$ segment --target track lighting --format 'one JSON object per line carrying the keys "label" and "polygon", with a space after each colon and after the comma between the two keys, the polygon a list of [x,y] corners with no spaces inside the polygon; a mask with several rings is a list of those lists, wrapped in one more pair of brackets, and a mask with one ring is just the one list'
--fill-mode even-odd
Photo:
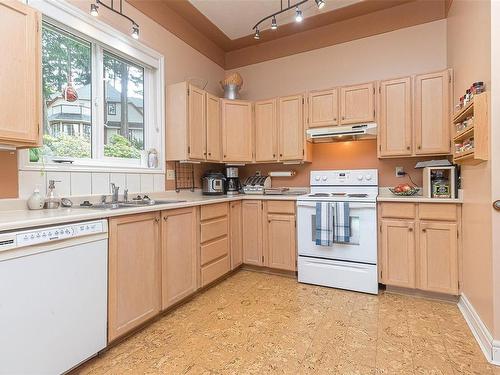
{"label": "track lighting", "polygon": [[135,39],[138,40],[139,38],[139,26],[137,24],[133,24],[132,28],[132,32],[131,36]]}
{"label": "track lighting", "polygon": [[98,9],[98,5],[96,4],[91,4],[90,13],[92,16],[97,17],[99,14]]}
{"label": "track lighting", "polygon": [[254,39],[259,40],[260,38],[260,34],[258,28],[254,29],[256,30],[254,35]]}
{"label": "track lighting", "polygon": [[302,22],[303,18],[302,11],[298,8],[300,7],[296,7],[295,20],[298,23]]}
{"label": "track lighting", "polygon": [[276,30],[278,28],[276,18],[274,15],[272,19],[271,28],[272,30]]}
{"label": "track lighting", "polygon": [[325,5],[325,1],[323,0],[315,0],[315,2],[317,6],[318,9],[322,9]]}

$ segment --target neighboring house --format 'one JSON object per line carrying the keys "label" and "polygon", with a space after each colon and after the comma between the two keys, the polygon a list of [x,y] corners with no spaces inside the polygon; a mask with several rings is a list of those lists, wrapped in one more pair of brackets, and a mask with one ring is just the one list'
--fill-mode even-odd
{"label": "neighboring house", "polygon": [[[62,134],[91,138],[91,100],[90,85],[86,85],[77,89],[78,100],[72,103],[65,101],[61,95],[53,96],[47,103],[48,134],[56,137]],[[106,83],[105,91],[106,99],[104,116],[105,120],[105,143],[107,143],[112,135],[116,134],[120,134],[122,124],[121,119],[121,93],[108,83]],[[133,97],[128,97],[128,133],[127,137],[130,141],[134,139],[142,144],[144,140],[143,100]]]}

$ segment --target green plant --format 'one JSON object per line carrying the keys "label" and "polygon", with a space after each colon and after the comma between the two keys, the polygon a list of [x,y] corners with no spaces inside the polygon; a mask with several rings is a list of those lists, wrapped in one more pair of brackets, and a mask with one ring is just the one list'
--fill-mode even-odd
{"label": "green plant", "polygon": [[43,154],[48,155],[53,155],[61,157],[87,158],[91,158],[91,145],[90,140],[84,137],[75,136],[71,136],[63,134],[57,137],[45,134],[43,138],[44,147]]}
{"label": "green plant", "polygon": [[128,139],[118,134],[114,134],[110,139],[108,143],[104,147],[104,152],[105,156],[109,157],[132,158],[136,159],[140,158],[140,151],[135,148]]}

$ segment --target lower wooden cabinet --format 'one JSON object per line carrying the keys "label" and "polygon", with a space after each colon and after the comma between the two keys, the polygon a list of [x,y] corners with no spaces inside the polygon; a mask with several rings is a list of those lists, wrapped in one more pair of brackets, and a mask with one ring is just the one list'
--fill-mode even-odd
{"label": "lower wooden cabinet", "polygon": [[160,212],[154,212],[117,217],[109,219],[109,255],[108,306],[108,342],[112,341],[128,332],[159,313],[161,304],[160,224]]}
{"label": "lower wooden cabinet", "polygon": [[[459,261],[458,257],[460,246],[460,206],[452,204],[443,204],[423,203],[419,204],[397,203],[381,203],[379,207],[379,222],[380,234],[379,241],[380,281],[386,285],[417,289],[432,292],[459,295]],[[398,218],[403,212],[407,214],[411,212],[413,217],[404,219]],[[398,205],[402,206],[398,211]]]}
{"label": "lower wooden cabinet", "polygon": [[196,232],[197,228],[196,211],[194,207],[163,211],[161,215],[162,219],[161,232],[161,261],[162,271],[161,273],[162,309],[165,309],[195,292],[197,288],[197,237]]}
{"label": "lower wooden cabinet", "polygon": [[267,218],[264,222],[264,240],[265,266],[272,268],[293,271],[296,271],[296,258],[297,258],[295,226],[295,215],[279,214],[268,214]]}
{"label": "lower wooden cabinet", "polygon": [[242,202],[242,232],[243,254],[243,263],[251,265],[262,266],[264,262],[262,240],[262,200],[246,200]]}
{"label": "lower wooden cabinet", "polygon": [[230,202],[230,243],[231,265],[231,269],[234,269],[243,263],[243,253],[242,230],[242,204],[241,200],[236,202]]}

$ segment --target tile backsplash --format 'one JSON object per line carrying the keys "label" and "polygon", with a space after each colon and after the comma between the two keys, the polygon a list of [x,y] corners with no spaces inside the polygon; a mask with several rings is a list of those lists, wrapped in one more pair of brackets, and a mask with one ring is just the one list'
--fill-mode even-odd
{"label": "tile backsplash", "polygon": [[48,182],[51,179],[58,181],[56,184],[56,191],[59,197],[110,194],[110,183],[112,182],[120,187],[120,195],[126,188],[131,193],[138,193],[159,192],[165,190],[165,174],[159,174],[119,173],[85,172],[47,172],[43,174],[39,171],[21,171],[19,173],[19,198],[24,199],[28,198],[32,193],[35,187],[39,187],[41,194],[45,195]]}

